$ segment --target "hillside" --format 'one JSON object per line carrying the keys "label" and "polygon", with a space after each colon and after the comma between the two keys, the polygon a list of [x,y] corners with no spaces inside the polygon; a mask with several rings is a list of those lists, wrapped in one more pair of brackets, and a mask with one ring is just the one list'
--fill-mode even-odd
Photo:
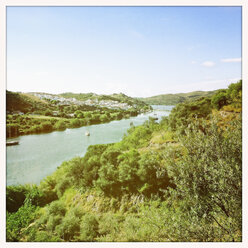
{"label": "hillside", "polygon": [[87,101],[98,102],[98,103],[102,101],[116,101],[120,103],[125,103],[132,107],[139,108],[146,108],[148,107],[146,103],[139,99],[133,98],[126,95],[122,93],[116,94],[118,93],[116,93],[109,95],[100,95],[93,93],[61,93],[63,94],[58,95],[67,99],[72,98],[74,98],[79,101]]}
{"label": "hillside", "polygon": [[195,100],[201,97],[209,97],[213,95],[217,91],[196,91],[187,93],[169,94],[164,94],[150,97],[144,98],[139,98],[137,99],[141,100],[150,105],[176,105],[176,104],[191,100]]}
{"label": "hillside", "polygon": [[6,91],[6,111],[8,112],[12,112],[19,111],[24,113],[31,112],[37,110],[46,110],[48,106],[48,103],[45,101],[40,100],[39,98],[28,94]]}
{"label": "hillside", "polygon": [[110,96],[100,95],[96,95],[92,93],[86,94],[81,94],[65,93],[64,96],[52,94],[36,92],[30,93],[19,93],[7,91],[6,94],[7,109],[6,107],[7,119],[7,123],[6,134],[7,138],[23,135],[30,134],[45,133],[55,131],[62,131],[68,128],[76,128],[87,125],[105,123],[114,120],[119,120],[124,118],[128,118],[132,116],[136,116],[140,113],[150,111],[150,106],[142,101],[129,97],[123,94],[114,94]]}
{"label": "hillside", "polygon": [[142,242],[242,242],[242,121],[241,117],[242,105],[242,81],[230,85],[227,89],[218,91],[212,97],[202,98],[195,101],[180,103],[172,111],[169,117],[163,118],[161,122],[157,123],[151,118],[139,127],[132,126],[122,140],[117,143],[89,146],[87,152],[84,157],[78,157],[61,164],[54,173],[43,180],[39,186],[33,185],[7,186],[7,241],[46,242],[52,241],[63,242]]}

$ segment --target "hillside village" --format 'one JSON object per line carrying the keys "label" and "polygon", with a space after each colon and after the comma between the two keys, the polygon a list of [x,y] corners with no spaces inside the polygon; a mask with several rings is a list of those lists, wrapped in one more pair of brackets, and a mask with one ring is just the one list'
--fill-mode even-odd
{"label": "hillside village", "polygon": [[[127,110],[131,108],[132,106],[128,105],[127,103],[123,103],[118,101],[110,100],[106,100],[90,99],[84,101],[82,100],[78,100],[74,98],[66,98],[56,95],[49,94],[45,93],[31,93],[35,96],[42,100],[48,100],[53,102],[57,104],[58,105],[72,105],[70,104],[79,105],[85,105],[97,107],[106,107],[112,109],[118,109]],[[135,105],[132,107],[136,107],[136,105]]]}
{"label": "hillside village", "polygon": [[6,112],[7,116],[6,121],[6,138],[15,137],[21,135],[43,133],[55,131],[62,131],[68,128],[78,128],[84,126],[109,122],[113,120],[120,120],[124,118],[129,118],[145,112],[151,111],[151,107],[142,101],[129,97],[123,94],[115,94],[110,96],[106,95],[98,95],[93,93],[85,94],[81,94],[65,93],[61,95],[58,95],[47,93],[34,92],[30,93],[21,93],[6,91]]}

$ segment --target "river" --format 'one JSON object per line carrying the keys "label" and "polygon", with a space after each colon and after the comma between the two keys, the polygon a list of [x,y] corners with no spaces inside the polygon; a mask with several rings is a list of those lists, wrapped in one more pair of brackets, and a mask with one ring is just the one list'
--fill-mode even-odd
{"label": "river", "polygon": [[[160,120],[163,116],[168,116],[173,106],[155,105],[153,113],[141,114],[136,117],[114,121],[108,123],[73,129],[68,129],[64,131],[58,131],[46,134],[29,135],[21,136],[17,138],[8,140],[19,140],[19,145],[6,147],[7,173],[7,185],[15,185],[29,183],[39,184],[42,179],[55,171],[57,167],[61,165],[62,162],[78,156],[84,156],[89,145],[102,144],[117,142],[121,140],[123,136],[130,127],[131,121],[135,126],[140,125],[151,116],[156,117]],[[90,136],[85,136],[86,131],[90,131]]]}

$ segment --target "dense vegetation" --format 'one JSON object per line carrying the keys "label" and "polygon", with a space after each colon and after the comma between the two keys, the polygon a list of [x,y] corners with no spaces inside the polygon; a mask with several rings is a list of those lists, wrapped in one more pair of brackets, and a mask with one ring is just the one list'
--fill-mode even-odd
{"label": "dense vegetation", "polygon": [[[124,95],[125,94],[115,94],[112,96],[97,95],[99,99],[101,98],[109,100],[113,99],[117,101],[126,103],[133,107],[126,110],[95,106],[85,105],[74,105],[76,104],[64,105],[59,104],[54,100],[40,100],[39,98],[29,94],[17,93],[7,91],[6,95],[7,103],[7,119],[6,134],[7,138],[27,134],[45,133],[55,131],[62,131],[68,128],[76,128],[87,125],[105,123],[114,120],[119,120],[124,118],[128,118],[132,116],[136,116],[141,112],[149,111],[150,107],[146,104],[140,101]],[[71,97],[79,97],[79,100],[84,100],[81,96],[87,95],[86,99],[90,99],[91,93],[87,94],[79,94],[65,93],[64,96]]]}
{"label": "dense vegetation", "polygon": [[194,102],[179,104],[172,110],[170,115],[157,124],[152,118],[139,127],[132,126],[121,142],[111,144],[90,146],[85,156],[72,159],[63,163],[54,173],[43,180],[39,186],[29,185],[11,186],[7,187],[7,241],[143,241],[242,241],[242,126],[241,111],[242,85],[241,81],[235,84],[231,84],[228,89],[219,91],[210,98],[202,98]]}
{"label": "dense vegetation", "polygon": [[216,91],[193,91],[195,92],[184,93],[170,94],[166,94],[149,97],[143,98],[138,98],[148,104],[153,105],[174,105],[187,101],[197,100],[198,98],[205,97],[209,97],[216,93]]}

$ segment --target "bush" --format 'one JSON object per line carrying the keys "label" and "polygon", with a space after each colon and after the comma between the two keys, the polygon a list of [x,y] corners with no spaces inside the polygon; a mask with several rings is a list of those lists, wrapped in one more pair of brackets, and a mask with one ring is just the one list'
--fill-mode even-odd
{"label": "bush", "polygon": [[21,230],[26,227],[34,220],[36,213],[35,214],[36,207],[30,204],[26,204],[28,203],[25,204],[19,208],[17,212],[11,214],[7,212],[6,229],[7,242],[15,242],[20,240],[21,236]]}
{"label": "bush", "polygon": [[52,116],[53,115],[51,111],[52,110],[46,110],[44,113],[45,116]]}
{"label": "bush", "polygon": [[50,205],[48,209],[48,214],[51,215],[59,215],[64,216],[66,212],[66,208],[64,204],[60,201],[53,201]]}
{"label": "bush", "polygon": [[26,197],[27,190],[24,186],[20,185],[21,186],[8,186],[6,190],[6,203],[7,211],[11,213],[14,212],[16,212],[23,204]]}
{"label": "bush", "polygon": [[71,214],[70,214],[63,218],[62,223],[58,226],[56,228],[57,233],[59,234],[61,238],[62,238],[66,241],[71,241],[74,237],[79,235],[80,231],[80,219],[77,217]]}
{"label": "bush", "polygon": [[64,179],[60,179],[58,183],[56,184],[55,191],[56,191],[59,198],[62,197],[63,193],[64,195],[65,190],[71,186],[71,182],[70,179],[66,178],[62,178]]}
{"label": "bush", "polygon": [[99,234],[99,227],[98,222],[95,216],[91,214],[89,214],[84,216],[83,216],[80,227],[80,241],[84,241],[89,242],[96,241],[96,239]]}
{"label": "bush", "polygon": [[70,127],[73,128],[77,128],[81,126],[81,123],[79,119],[72,119],[70,122]]}
{"label": "bush", "polygon": [[[172,153],[168,153],[166,157],[170,163],[168,166],[169,173],[176,185],[176,191],[173,191],[177,198],[185,199],[184,208],[185,214],[189,214],[192,219],[201,219],[207,225],[212,227],[213,232],[218,233],[220,240],[227,241],[240,241],[240,237],[242,224],[241,212],[242,208],[242,189],[241,185],[242,179],[242,150],[241,127],[241,120],[233,122],[226,131],[220,130],[215,121],[212,121],[210,127],[205,127],[205,132],[201,132],[194,126],[186,130],[186,136],[181,138],[184,149],[184,153],[177,153],[177,157]],[[206,233],[205,241],[213,241],[214,236],[206,237],[210,233]]]}
{"label": "bush", "polygon": [[41,130],[44,132],[49,132],[53,131],[53,127],[50,121],[47,121],[41,124]]}
{"label": "bush", "polygon": [[213,106],[215,108],[219,110],[220,109],[225,105],[227,104],[227,95],[225,90],[221,90],[223,91],[220,91],[212,97],[211,103]]}
{"label": "bush", "polygon": [[60,120],[54,125],[56,126],[54,126],[56,130],[62,131],[66,129],[66,125],[64,121],[65,120]]}

